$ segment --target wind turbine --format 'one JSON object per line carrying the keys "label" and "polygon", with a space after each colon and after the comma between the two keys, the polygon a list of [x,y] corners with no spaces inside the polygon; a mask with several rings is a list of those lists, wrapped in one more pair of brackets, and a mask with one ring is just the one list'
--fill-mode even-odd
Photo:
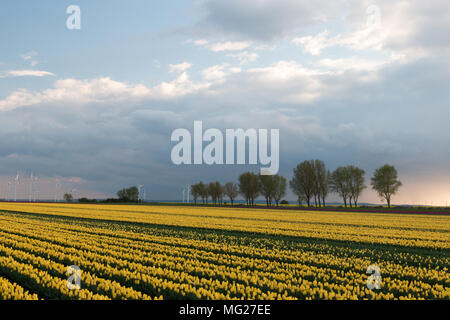
{"label": "wind turbine", "polygon": [[182,203],[186,202],[185,201],[185,190],[183,187],[182,194]]}
{"label": "wind turbine", "polygon": [[7,194],[6,193],[7,201],[11,200],[10,199],[9,196],[10,196],[11,188],[11,183],[12,182],[8,181]]}
{"label": "wind turbine", "polygon": [[74,189],[71,190],[71,193],[73,196],[74,201],[76,199],[75,194],[78,190],[74,188]]}
{"label": "wind turbine", "polygon": [[54,202],[57,202],[57,192],[59,187],[61,187],[61,184],[58,182],[56,182],[55,187],[55,191]]}
{"label": "wind turbine", "polygon": [[36,194],[38,194],[38,178],[37,176],[33,178],[33,202],[36,202]]}
{"label": "wind turbine", "polygon": [[15,183],[14,188],[14,202],[18,201],[17,200],[16,192],[17,190],[17,185],[19,182],[19,175],[17,172],[15,179],[14,178]]}
{"label": "wind turbine", "polygon": [[139,185],[138,188],[138,200],[142,200],[141,193],[141,191],[144,186],[145,185]]}
{"label": "wind turbine", "polygon": [[187,202],[185,203],[190,203],[190,187],[188,184],[186,188],[187,198]]}
{"label": "wind turbine", "polygon": [[33,173],[31,173],[30,180],[29,195],[29,202],[33,201],[32,200],[33,186]]}

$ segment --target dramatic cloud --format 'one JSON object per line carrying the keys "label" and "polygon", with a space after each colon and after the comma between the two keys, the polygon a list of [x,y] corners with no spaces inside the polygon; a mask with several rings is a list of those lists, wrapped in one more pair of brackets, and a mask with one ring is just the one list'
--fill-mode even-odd
{"label": "dramatic cloud", "polygon": [[[450,130],[448,125],[450,92],[447,87],[450,80],[449,43],[449,4],[443,1],[377,1],[375,9],[371,1],[325,1],[320,4],[298,0],[216,1],[204,0],[199,5],[204,15],[192,28],[189,38],[169,37],[155,41],[158,54],[148,57],[146,51],[139,60],[135,51],[128,56],[126,50],[120,51],[126,71],[114,60],[97,69],[91,65],[86,70],[61,73],[57,67],[51,68],[58,76],[48,71],[22,70],[13,61],[0,76],[5,83],[0,102],[0,189],[18,169],[23,175],[38,174],[43,185],[48,180],[47,197],[51,197],[55,179],[59,179],[68,191],[75,188],[82,194],[100,196],[95,190],[105,192],[109,196],[124,186],[145,184],[150,199],[174,199],[182,186],[201,180],[231,181],[244,171],[258,168],[250,166],[175,166],[170,162],[171,132],[179,127],[191,130],[194,120],[202,120],[205,128],[253,128],[280,129],[280,173],[290,179],[294,165],[303,160],[321,158],[331,170],[341,165],[354,164],[366,170],[368,179],[375,168],[388,162],[396,166],[405,185],[398,199],[409,203],[413,188],[423,182],[443,186],[449,171],[450,152],[446,146]],[[368,190],[362,200],[376,202],[379,198]],[[22,57],[28,65],[35,55],[29,54]],[[31,85],[25,76],[57,78],[34,79]]]}
{"label": "dramatic cloud", "polygon": [[292,0],[262,0],[250,1],[228,0],[208,0],[203,2],[203,8],[206,13],[206,17],[201,23],[217,28],[218,31],[234,35],[253,38],[257,40],[270,40],[290,34],[299,29],[322,22],[327,19],[331,15],[335,15],[346,1],[329,1],[324,5],[319,6],[313,2]]}

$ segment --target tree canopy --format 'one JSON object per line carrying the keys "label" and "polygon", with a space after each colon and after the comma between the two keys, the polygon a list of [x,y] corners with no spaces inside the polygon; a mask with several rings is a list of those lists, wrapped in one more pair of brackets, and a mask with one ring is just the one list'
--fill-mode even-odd
{"label": "tree canopy", "polygon": [[378,195],[386,201],[389,208],[391,205],[391,200],[392,196],[396,194],[398,190],[402,185],[402,182],[398,180],[398,175],[397,171],[394,166],[393,166],[387,164],[375,170],[373,177],[371,179],[371,185],[374,190],[378,193]]}

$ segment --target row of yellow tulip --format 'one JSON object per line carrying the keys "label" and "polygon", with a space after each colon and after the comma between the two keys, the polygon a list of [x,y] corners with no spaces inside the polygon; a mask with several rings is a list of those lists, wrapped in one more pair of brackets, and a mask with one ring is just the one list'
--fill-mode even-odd
{"label": "row of yellow tulip", "polygon": [[31,294],[26,290],[20,286],[16,283],[12,283],[7,279],[0,277],[0,299],[5,300],[38,300],[38,296],[35,294]]}
{"label": "row of yellow tulip", "polygon": [[298,212],[287,210],[244,209],[238,210],[230,208],[204,208],[186,207],[89,205],[45,204],[19,204],[0,204],[0,209],[42,214],[84,218],[92,218],[125,222],[153,223],[152,224],[211,228],[270,234],[316,238],[323,239],[386,244],[416,247],[449,248],[448,238],[449,216],[434,216],[407,214],[355,213],[330,212]]}
{"label": "row of yellow tulip", "polygon": [[[449,257],[448,250],[449,219],[445,217],[420,217],[425,223],[422,228],[406,214],[403,221],[394,215],[377,215],[364,222],[355,214],[328,213],[306,214],[312,217],[310,222],[286,212],[259,210],[202,209],[165,207],[41,204],[34,206],[26,204],[0,204],[0,213],[0,275],[32,292],[34,297],[72,299],[150,299],[154,298],[247,299],[450,299]],[[73,264],[80,266],[82,273],[82,290],[69,290],[65,285],[66,267]],[[366,287],[366,268],[375,263],[382,269],[382,290],[372,291]],[[341,239],[330,233],[338,231]],[[330,225],[330,221],[337,221],[334,227]],[[6,295],[8,291],[1,289],[0,293]],[[212,224],[207,227],[202,219]]]}

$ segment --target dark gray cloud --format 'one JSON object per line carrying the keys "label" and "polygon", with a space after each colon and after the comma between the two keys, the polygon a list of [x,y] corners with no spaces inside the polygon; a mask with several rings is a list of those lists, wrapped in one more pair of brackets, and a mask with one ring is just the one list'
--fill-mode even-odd
{"label": "dark gray cloud", "polygon": [[313,2],[292,0],[262,1],[217,0],[207,0],[202,3],[202,8],[205,13],[205,18],[200,23],[200,25],[206,25],[226,34],[232,34],[243,37],[253,38],[259,40],[271,40],[291,34],[294,32],[302,32],[304,28],[308,28],[323,22],[323,19],[335,19],[339,18],[338,14],[345,6],[345,1],[328,1],[326,6],[322,7]]}
{"label": "dark gray cloud", "polygon": [[[309,63],[305,61],[285,61],[261,62],[258,67],[243,68],[233,73],[228,68],[214,80],[201,79],[201,72],[195,82],[189,78],[190,72],[173,75],[176,79],[151,88],[141,85],[132,86],[109,78],[59,81],[51,88],[37,92],[17,90],[0,102],[0,194],[6,182],[5,176],[14,176],[17,171],[28,174],[32,172],[52,181],[60,178],[70,188],[104,192],[112,196],[119,188],[144,183],[150,199],[181,199],[181,187],[196,181],[216,179],[223,182],[234,180],[245,170],[258,170],[260,166],[174,166],[170,160],[170,135],[175,128],[192,129],[194,120],[202,120],[205,128],[255,128],[280,129],[280,173],[289,178],[295,165],[304,159],[322,158],[331,169],[348,164],[360,165],[369,174],[378,166],[387,163],[396,164],[405,183],[403,201],[409,201],[408,192],[430,189],[431,183],[441,185],[450,175],[450,151],[446,146],[450,130],[447,122],[450,117],[449,98],[450,65],[447,58],[448,48],[448,10],[440,10],[428,3],[417,2],[407,5],[380,1],[381,17],[389,33],[383,34],[384,50],[393,49],[400,51],[381,51],[386,57],[391,53],[405,54],[405,59],[385,58],[380,65],[367,67],[363,60],[351,56],[342,61],[330,54],[326,69],[318,64],[321,57]],[[344,16],[351,26],[364,24],[368,2],[339,1],[320,6],[314,3],[295,1],[204,1],[205,18],[199,24],[212,27],[208,30],[217,38],[228,40],[238,38],[272,41],[285,36],[300,35],[311,27]],[[367,192],[363,200],[377,200],[373,193]],[[51,198],[53,185],[48,183],[46,196]],[[428,183],[423,187],[417,177]],[[26,187],[22,184],[22,193],[26,194]],[[436,2],[444,7],[446,3]]]}
{"label": "dark gray cloud", "polygon": [[[213,177],[223,182],[235,179],[245,170],[257,170],[258,166],[209,167],[205,166],[176,167],[170,162],[171,130],[182,127],[192,130],[194,120],[203,120],[205,128],[280,128],[280,173],[289,177],[295,164],[305,159],[322,158],[330,168],[351,163],[361,166],[369,173],[378,166],[387,162],[397,165],[404,175],[412,175],[422,163],[432,164],[435,170],[448,170],[450,152],[444,146],[450,130],[447,124],[450,112],[446,106],[449,96],[444,84],[450,80],[447,65],[442,61],[424,59],[399,66],[388,65],[377,73],[377,80],[365,83],[357,80],[364,76],[365,72],[320,76],[321,88],[333,94],[322,93],[312,102],[307,99],[283,99],[308,90],[308,77],[301,71],[286,80],[286,87],[281,80],[269,90],[271,79],[278,69],[250,71],[236,74],[228,81],[215,84],[202,94],[177,98],[177,102],[149,101],[127,105],[120,103],[97,104],[92,102],[80,107],[61,103],[44,103],[3,112],[0,121],[2,164],[0,175],[14,175],[16,171],[33,171],[47,177],[80,177],[84,182],[80,187],[92,190],[102,190],[112,195],[120,187],[142,183],[148,186],[147,194],[153,199],[171,199],[181,186],[201,179],[209,180]],[[340,83],[338,96],[333,93],[336,83]]]}

